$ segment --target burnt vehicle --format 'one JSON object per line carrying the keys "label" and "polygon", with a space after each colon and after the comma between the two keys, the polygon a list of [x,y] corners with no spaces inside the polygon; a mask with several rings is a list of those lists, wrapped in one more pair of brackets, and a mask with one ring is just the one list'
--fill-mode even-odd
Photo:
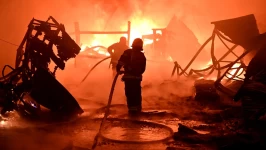
{"label": "burnt vehicle", "polygon": [[[47,21],[38,20],[33,18],[28,25],[28,29],[17,51],[15,66],[14,68],[8,65],[5,66],[2,71],[2,77],[0,78],[1,102],[2,107],[1,114],[4,115],[7,111],[16,110],[22,111],[25,114],[35,115],[40,110],[40,106],[47,108],[54,112],[57,112],[69,115],[77,115],[83,113],[83,110],[73,96],[65,89],[63,85],[58,82],[55,77],[56,70],[58,69],[64,70],[66,61],[67,61],[71,58],[75,58],[79,53],[81,49],[65,30],[64,25],[57,22],[54,18],[50,16]],[[5,74],[5,68],[10,68],[13,70],[9,73]],[[50,70],[49,67],[52,63],[55,64],[54,70]]]}

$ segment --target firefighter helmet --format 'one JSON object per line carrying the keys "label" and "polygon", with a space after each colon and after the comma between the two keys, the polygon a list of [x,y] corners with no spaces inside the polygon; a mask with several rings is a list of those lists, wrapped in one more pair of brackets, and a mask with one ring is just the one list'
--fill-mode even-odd
{"label": "firefighter helmet", "polygon": [[121,38],[120,36],[120,43],[126,43],[127,40],[126,37],[122,36]]}
{"label": "firefighter helmet", "polygon": [[132,47],[135,48],[141,48],[142,51],[143,49],[143,40],[139,38],[138,38],[134,39],[134,40],[132,44]]}

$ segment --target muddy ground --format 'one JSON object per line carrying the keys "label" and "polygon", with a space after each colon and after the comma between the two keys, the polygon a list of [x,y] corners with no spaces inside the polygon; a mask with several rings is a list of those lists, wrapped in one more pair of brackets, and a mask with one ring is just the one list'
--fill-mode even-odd
{"label": "muddy ground", "polygon": [[[114,96],[110,113],[98,142],[96,149],[146,150],[151,149],[151,150],[208,149],[227,149],[244,148],[265,149],[264,144],[264,127],[259,127],[247,128],[243,125],[241,109],[241,103],[234,102],[225,96],[221,96],[220,100],[197,101],[193,99],[194,93],[192,85],[193,81],[184,80],[180,81],[170,81],[156,80],[159,82],[154,82],[150,79],[143,83],[143,112],[137,116],[128,116],[122,82],[118,82]],[[60,74],[61,83],[70,91],[77,100],[85,112],[80,116],[76,118],[66,118],[53,114],[44,108],[37,118],[22,117],[16,112],[10,112],[6,117],[1,117],[0,132],[0,149],[3,150],[63,150],[87,150],[91,149],[95,136],[98,132],[99,128],[104,112],[111,84],[111,80],[106,74],[106,70],[96,70],[103,76],[93,75],[82,85],[77,86],[85,72],[79,75],[66,75]]]}

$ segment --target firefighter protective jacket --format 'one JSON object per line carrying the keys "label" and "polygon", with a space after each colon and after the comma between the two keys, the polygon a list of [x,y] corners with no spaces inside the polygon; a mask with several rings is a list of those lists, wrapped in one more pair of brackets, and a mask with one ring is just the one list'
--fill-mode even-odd
{"label": "firefighter protective jacket", "polygon": [[146,67],[146,58],[143,52],[142,52],[139,50],[129,49],[125,51],[124,52],[121,56],[118,62],[117,69],[118,73],[123,65],[125,73],[124,74],[123,79],[142,79],[142,75],[145,71]]}
{"label": "firefighter protective jacket", "polygon": [[118,63],[118,61],[120,57],[123,53],[123,52],[129,48],[128,46],[121,43],[116,43],[112,44],[112,45],[107,48],[109,49],[107,49],[111,56],[111,63]]}

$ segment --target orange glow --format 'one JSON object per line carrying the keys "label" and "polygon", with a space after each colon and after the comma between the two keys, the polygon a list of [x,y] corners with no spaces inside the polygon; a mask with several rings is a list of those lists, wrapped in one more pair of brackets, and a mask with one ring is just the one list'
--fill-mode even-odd
{"label": "orange glow", "polygon": [[[85,51],[86,48],[90,48],[96,46],[100,46],[101,44],[96,40],[94,40],[90,45],[84,44],[82,44],[81,49],[81,51],[79,52],[81,52]],[[92,50],[96,51],[98,54],[102,55],[109,56],[111,55],[105,50],[102,50],[98,47],[97,47]],[[94,55],[92,53],[88,53],[90,55]]]}
{"label": "orange glow", "polygon": [[167,60],[171,62],[175,62],[174,61],[171,56],[168,56]]}
{"label": "orange glow", "polygon": [[[234,64],[228,72],[227,75],[228,78],[232,78],[233,76],[236,72],[238,68],[241,64],[239,63],[235,63],[237,64]],[[244,78],[244,74],[241,74],[243,70],[243,68],[240,68],[238,72],[233,79],[236,80],[242,80],[240,79],[238,78]],[[200,77],[199,79],[215,80],[217,79],[217,76],[216,76],[212,74],[210,76],[205,78],[206,77]],[[208,65],[206,65],[200,69],[199,70],[208,68],[209,67],[212,65],[212,60],[211,60],[206,64]]]}
{"label": "orange glow", "polygon": [[7,122],[3,120],[1,121],[0,122],[1,125],[5,125],[6,123]]}
{"label": "orange glow", "polygon": [[[131,19],[131,25],[130,42],[130,46],[131,44],[135,38],[142,38],[142,35],[151,34],[153,34],[152,28],[156,28],[156,24],[151,21],[147,19],[143,19],[137,18],[136,17]],[[119,37],[115,39],[113,35],[105,35],[99,34],[101,35],[93,35],[93,40],[86,42],[81,42],[84,43],[81,47],[81,52],[85,51],[86,47],[91,48],[89,47],[98,46],[103,46],[107,47],[112,44],[119,41]],[[105,50],[100,50],[100,48],[94,48],[93,50],[97,52],[102,55],[110,56],[110,54]],[[144,46],[148,44],[152,44],[153,42],[153,40],[144,39]],[[124,25],[120,27],[121,32],[122,31],[126,31],[128,27],[127,25]],[[127,33],[121,36],[123,36],[128,37]],[[172,58],[168,60],[173,62]]]}
{"label": "orange glow", "polygon": [[[234,64],[231,68],[232,68],[231,71],[229,71],[230,74],[226,75],[230,78],[234,77],[231,75],[234,75],[236,73],[237,69],[241,64],[239,63]],[[240,76],[241,72],[243,71],[243,68],[241,68],[235,76],[239,76],[239,74],[241,79],[242,78],[244,78],[244,75],[243,74],[241,75]],[[235,78],[232,79],[236,80],[241,80],[239,79],[235,77]]]}
{"label": "orange glow", "polygon": [[210,58],[210,60],[206,65],[206,66],[199,68],[201,69],[205,69],[211,66],[212,64],[212,60]]}
{"label": "orange glow", "polygon": [[80,48],[81,48],[80,52],[86,51],[85,50],[87,46],[87,45],[82,44]]}
{"label": "orange glow", "polygon": [[[131,24],[131,28],[130,43],[132,43],[135,38],[142,38],[142,35],[151,34],[153,33],[152,28],[154,28],[158,26],[155,23],[148,19],[142,18],[138,18],[136,17],[132,19]],[[152,42],[152,40],[144,40],[144,45],[151,44]],[[121,30],[127,30],[127,26],[123,26],[122,25]],[[126,33],[124,36],[128,37],[127,36]]]}

